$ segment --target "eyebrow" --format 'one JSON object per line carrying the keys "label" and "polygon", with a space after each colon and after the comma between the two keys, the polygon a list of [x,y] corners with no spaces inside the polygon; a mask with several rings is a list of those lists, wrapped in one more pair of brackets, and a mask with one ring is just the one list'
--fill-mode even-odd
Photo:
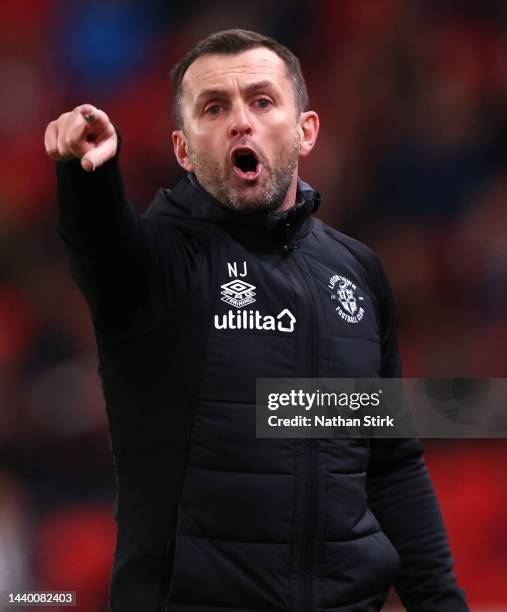
{"label": "eyebrow", "polygon": [[[216,98],[227,98],[230,94],[230,90],[217,88],[211,88],[201,92],[196,99],[195,106],[199,106],[204,100]],[[259,90],[263,90],[274,89],[274,86],[272,82],[268,80],[264,80],[253,83],[246,86],[242,90],[247,96]]]}

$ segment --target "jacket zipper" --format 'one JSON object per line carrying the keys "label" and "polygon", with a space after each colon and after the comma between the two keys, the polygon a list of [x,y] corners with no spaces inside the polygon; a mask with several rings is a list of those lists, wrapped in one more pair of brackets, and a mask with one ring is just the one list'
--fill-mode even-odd
{"label": "jacket zipper", "polygon": [[[317,473],[317,451],[315,439],[310,438],[303,439],[304,446],[305,478],[305,517],[302,542],[302,549],[300,571],[300,582],[303,588],[302,599],[302,611],[307,612],[312,612],[312,579],[313,547],[315,536],[317,505],[316,483]],[[310,315],[309,335],[310,347],[308,365],[308,377],[315,378],[318,374],[318,329],[312,289],[304,274],[293,258],[291,267],[303,290],[302,298]],[[291,257],[303,258],[297,253]]]}

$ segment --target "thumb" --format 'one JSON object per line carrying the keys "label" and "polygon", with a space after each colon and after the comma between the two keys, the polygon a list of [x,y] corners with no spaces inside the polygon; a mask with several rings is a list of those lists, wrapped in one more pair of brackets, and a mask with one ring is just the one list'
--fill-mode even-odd
{"label": "thumb", "polygon": [[92,172],[107,161],[115,156],[117,149],[117,136],[115,131],[111,136],[97,146],[89,150],[81,159],[81,165],[84,170],[88,172]]}
{"label": "thumb", "polygon": [[81,159],[81,166],[85,171],[90,172],[94,171],[95,170],[95,166],[92,160],[91,160],[85,156]]}

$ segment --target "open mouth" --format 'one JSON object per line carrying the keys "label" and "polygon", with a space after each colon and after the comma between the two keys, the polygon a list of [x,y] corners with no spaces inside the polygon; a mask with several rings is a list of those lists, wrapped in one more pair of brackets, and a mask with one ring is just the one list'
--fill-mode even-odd
{"label": "open mouth", "polygon": [[232,167],[235,173],[242,179],[251,181],[257,179],[261,171],[261,165],[259,162],[257,155],[254,150],[248,147],[237,147],[231,152]]}

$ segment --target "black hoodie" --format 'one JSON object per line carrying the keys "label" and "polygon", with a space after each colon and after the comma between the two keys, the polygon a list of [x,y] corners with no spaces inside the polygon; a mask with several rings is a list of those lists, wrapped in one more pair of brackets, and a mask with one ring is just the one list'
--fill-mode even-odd
{"label": "black hoodie", "polygon": [[[381,608],[393,584],[411,612],[461,612],[468,609],[462,591],[457,587],[444,528],[418,439],[261,439],[255,435],[255,378],[400,376],[392,296],[382,268],[370,249],[313,218],[321,197],[299,180],[296,206],[284,212],[243,216],[220,205],[188,174],[173,190],[161,189],[144,215],[138,215],[125,200],[117,156],[89,175],[76,160],[58,165],[59,231],[68,249],[71,271],[90,307],[96,336],[117,479],[116,515],[118,534],[111,584],[111,609],[120,612],[312,611],[373,611]],[[361,300],[361,316],[338,316],[328,285],[337,275],[352,286]]]}

